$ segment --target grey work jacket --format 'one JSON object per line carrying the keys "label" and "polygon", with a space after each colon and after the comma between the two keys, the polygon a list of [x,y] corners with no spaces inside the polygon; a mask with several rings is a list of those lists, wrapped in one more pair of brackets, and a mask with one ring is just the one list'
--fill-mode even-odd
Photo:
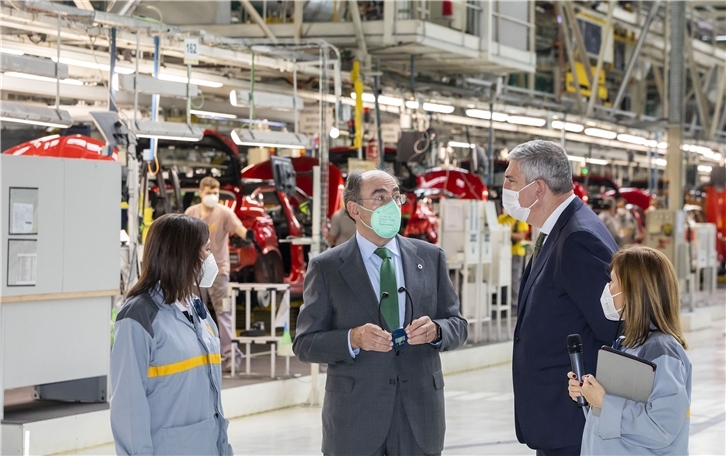
{"label": "grey work jacket", "polygon": [[[115,342],[112,350],[110,370],[111,393],[110,406],[111,423],[117,454],[122,455],[143,454],[192,455],[227,455],[233,453],[227,437],[228,422],[223,415],[221,400],[221,367],[220,342],[217,328],[209,314],[202,320],[191,306],[192,324],[177,306],[165,304],[160,291],[153,289],[148,293],[129,299],[119,313],[115,325]],[[190,305],[195,297],[190,297]]]}

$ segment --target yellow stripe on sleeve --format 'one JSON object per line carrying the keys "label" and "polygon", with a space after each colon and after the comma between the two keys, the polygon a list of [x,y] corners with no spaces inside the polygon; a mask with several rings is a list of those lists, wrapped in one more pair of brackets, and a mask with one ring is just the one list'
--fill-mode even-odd
{"label": "yellow stripe on sleeve", "polygon": [[211,364],[221,364],[221,354],[210,354],[208,355],[202,355],[184,360],[176,363],[158,366],[150,366],[148,369],[148,378],[172,375],[179,373],[198,367]]}

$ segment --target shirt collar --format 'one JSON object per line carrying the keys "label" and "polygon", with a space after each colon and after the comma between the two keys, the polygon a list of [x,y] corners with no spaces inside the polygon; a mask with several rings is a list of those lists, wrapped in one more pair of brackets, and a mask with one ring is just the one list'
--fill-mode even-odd
{"label": "shirt collar", "polygon": [[541,226],[540,232],[549,235],[554,227],[560,216],[567,206],[576,198],[576,194],[572,194],[555,209],[546,220],[542,227]]}
{"label": "shirt collar", "polygon": [[[378,247],[370,241],[363,237],[360,233],[356,231],[356,238],[360,252],[365,262],[373,255],[375,251]],[[400,258],[400,253],[397,238],[395,237],[382,247],[386,248],[394,255]]]}

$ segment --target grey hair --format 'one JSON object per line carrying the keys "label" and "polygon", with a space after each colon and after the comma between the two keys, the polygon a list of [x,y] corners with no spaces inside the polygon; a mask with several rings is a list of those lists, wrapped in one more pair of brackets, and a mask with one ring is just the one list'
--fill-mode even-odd
{"label": "grey hair", "polygon": [[361,189],[363,181],[362,171],[354,171],[347,176],[343,197],[344,201],[345,213],[349,218],[353,219],[347,209],[348,201],[359,202],[361,197]]}
{"label": "grey hair", "polygon": [[573,190],[571,167],[565,150],[559,145],[550,141],[534,140],[518,145],[509,154],[509,160],[518,160],[519,168],[528,184],[537,179],[543,179],[554,195],[564,194]]}

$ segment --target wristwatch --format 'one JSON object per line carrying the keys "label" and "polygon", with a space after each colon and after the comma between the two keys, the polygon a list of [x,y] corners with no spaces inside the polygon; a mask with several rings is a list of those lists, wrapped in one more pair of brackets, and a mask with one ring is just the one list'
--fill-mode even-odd
{"label": "wristwatch", "polygon": [[430,343],[434,344],[438,344],[442,339],[442,330],[441,326],[437,323],[435,321],[434,323],[436,326],[436,338]]}

